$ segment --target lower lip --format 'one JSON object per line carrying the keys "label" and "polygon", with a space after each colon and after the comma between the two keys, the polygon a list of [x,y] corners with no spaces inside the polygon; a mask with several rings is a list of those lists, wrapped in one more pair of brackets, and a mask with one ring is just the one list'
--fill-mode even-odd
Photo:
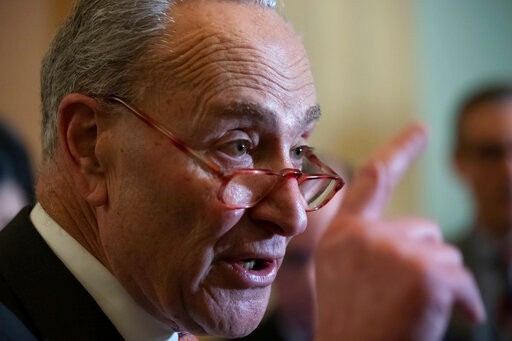
{"label": "lower lip", "polygon": [[277,262],[274,260],[270,261],[267,261],[263,267],[263,268],[256,270],[249,270],[243,267],[242,262],[227,262],[223,263],[227,266],[227,270],[230,276],[235,282],[240,288],[245,289],[259,287],[265,287],[270,286],[273,282],[276,276],[277,272]]}

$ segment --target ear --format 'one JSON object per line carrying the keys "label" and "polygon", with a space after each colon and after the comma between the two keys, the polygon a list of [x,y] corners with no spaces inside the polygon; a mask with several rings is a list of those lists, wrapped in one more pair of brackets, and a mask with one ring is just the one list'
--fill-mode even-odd
{"label": "ear", "polygon": [[101,115],[98,102],[92,98],[79,94],[68,94],[62,100],[59,107],[59,120],[58,125],[60,142],[63,147],[67,166],[77,190],[82,197],[90,204],[94,206],[100,206],[107,203],[108,196],[103,167],[96,155],[96,145],[101,131],[99,122]]}

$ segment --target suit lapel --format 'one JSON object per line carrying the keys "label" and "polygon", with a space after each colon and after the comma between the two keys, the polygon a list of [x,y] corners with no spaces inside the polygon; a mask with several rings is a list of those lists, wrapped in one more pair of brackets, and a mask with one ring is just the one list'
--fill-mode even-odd
{"label": "suit lapel", "polygon": [[77,340],[117,340],[122,338],[110,321],[104,314],[94,300],[68,270],[43,240],[31,222],[29,216],[31,208],[25,208],[0,234],[0,273],[22,306],[16,307],[10,307],[31,329],[35,327],[34,334],[50,340],[70,339]]}

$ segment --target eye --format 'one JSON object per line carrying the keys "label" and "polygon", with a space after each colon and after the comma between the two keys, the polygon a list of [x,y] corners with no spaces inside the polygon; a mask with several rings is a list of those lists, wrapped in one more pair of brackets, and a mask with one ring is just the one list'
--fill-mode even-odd
{"label": "eye", "polygon": [[301,145],[292,149],[290,153],[292,160],[299,161],[303,160],[305,156],[306,152],[306,151],[311,149],[310,147],[305,145]]}
{"label": "eye", "polygon": [[224,144],[220,147],[221,152],[231,157],[241,157],[245,155],[252,149],[252,145],[251,141],[244,139],[240,139],[236,140],[230,141]]}

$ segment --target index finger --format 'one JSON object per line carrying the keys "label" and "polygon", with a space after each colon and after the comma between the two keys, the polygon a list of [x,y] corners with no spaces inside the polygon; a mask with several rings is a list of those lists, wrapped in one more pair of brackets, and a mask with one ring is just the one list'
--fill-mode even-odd
{"label": "index finger", "polygon": [[408,170],[412,163],[422,152],[426,146],[428,138],[427,130],[425,126],[421,124],[413,124],[403,130],[372,155],[357,172],[345,194],[341,207],[340,212],[348,213],[354,215],[359,215],[365,218],[372,219],[379,218],[387,205],[394,189],[404,173]]}

